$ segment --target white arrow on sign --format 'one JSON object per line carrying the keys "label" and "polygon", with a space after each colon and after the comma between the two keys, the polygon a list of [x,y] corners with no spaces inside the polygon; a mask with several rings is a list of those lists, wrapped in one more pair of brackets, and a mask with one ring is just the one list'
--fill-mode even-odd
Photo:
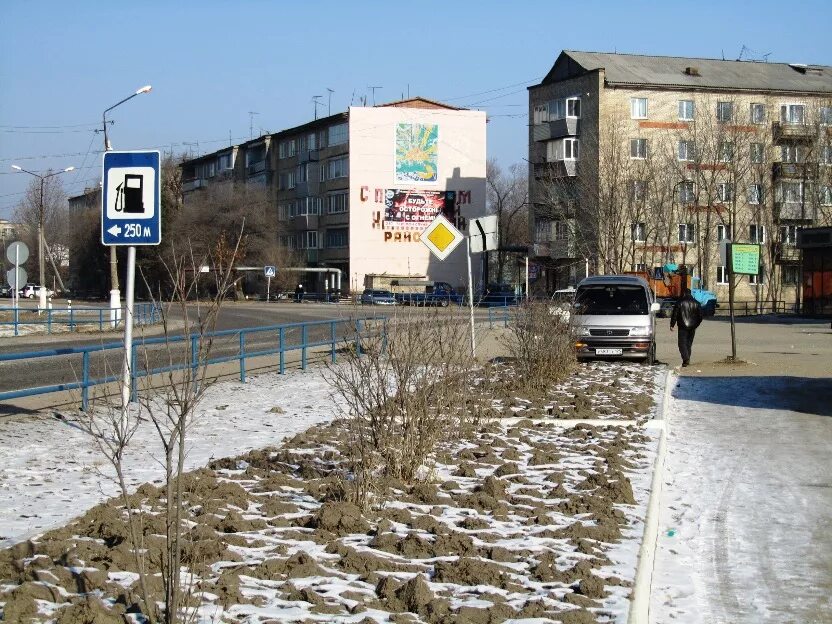
{"label": "white arrow on sign", "polygon": [[107,232],[114,236],[119,236],[121,233],[121,227],[118,225],[114,225],[108,229],[107,228]]}

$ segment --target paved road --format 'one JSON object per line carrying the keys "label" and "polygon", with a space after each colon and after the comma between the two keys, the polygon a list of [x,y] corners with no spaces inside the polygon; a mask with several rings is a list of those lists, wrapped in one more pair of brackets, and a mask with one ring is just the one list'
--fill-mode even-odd
{"label": "paved road", "polygon": [[[670,399],[668,444],[657,555],[651,595],[651,622],[720,623],[793,622],[797,623],[832,622],[832,433],[832,333],[827,322],[740,322],[740,356],[749,363],[731,366],[719,362],[727,355],[728,323],[721,320],[708,320],[697,333],[691,367],[683,369]],[[676,366],[680,360],[673,339],[665,324],[661,329],[660,357]]]}

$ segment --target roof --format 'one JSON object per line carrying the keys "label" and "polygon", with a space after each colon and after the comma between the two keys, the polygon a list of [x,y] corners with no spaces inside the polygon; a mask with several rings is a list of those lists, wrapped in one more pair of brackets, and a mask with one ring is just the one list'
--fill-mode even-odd
{"label": "roof", "polygon": [[588,285],[607,284],[611,285],[615,284],[624,285],[638,285],[648,287],[647,282],[641,277],[625,275],[597,275],[595,276],[590,276],[583,279],[579,282],[578,286]]}
{"label": "roof", "polygon": [[[603,70],[606,84],[612,86],[651,86],[690,89],[701,88],[739,90],[832,94],[832,66],[778,63],[686,57],[656,56],[563,50],[541,84],[548,84],[594,71]],[[688,68],[693,68],[698,75],[694,75]]]}
{"label": "roof", "polygon": [[463,108],[457,107],[434,100],[418,96],[417,97],[409,98],[378,105],[374,107],[393,107],[416,108],[442,108],[452,110],[467,110]]}

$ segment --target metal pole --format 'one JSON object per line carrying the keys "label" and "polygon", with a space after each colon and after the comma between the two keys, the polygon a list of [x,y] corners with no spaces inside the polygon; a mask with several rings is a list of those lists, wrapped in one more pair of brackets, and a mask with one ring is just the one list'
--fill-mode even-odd
{"label": "metal pole", "polygon": [[45,274],[44,255],[44,189],[45,177],[40,177],[40,196],[39,211],[38,234],[39,278],[39,302],[38,307],[39,315],[46,306]]}
{"label": "metal pole", "polygon": [[468,274],[468,293],[470,316],[471,349],[472,357],[476,357],[475,336],[474,313],[472,279],[471,257],[470,246],[470,239],[466,236],[466,251]]}
{"label": "metal pole", "polygon": [[267,276],[267,285],[266,301],[267,303],[270,299],[270,286],[271,276]]}
{"label": "metal pole", "polygon": [[527,302],[529,298],[529,259],[527,255],[525,258],[525,291],[526,289],[525,298]]}
{"label": "metal pole", "polygon": [[127,250],[128,254],[127,258],[126,293],[124,328],[124,356],[122,382],[122,405],[125,411],[131,399],[132,334],[133,326],[133,311],[135,272],[136,246],[129,246]]}

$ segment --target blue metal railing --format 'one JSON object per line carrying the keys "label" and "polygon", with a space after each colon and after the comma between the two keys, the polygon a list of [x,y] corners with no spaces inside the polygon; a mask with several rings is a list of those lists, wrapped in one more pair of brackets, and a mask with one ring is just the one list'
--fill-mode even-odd
{"label": "blue metal railing", "polygon": [[[0,326],[12,326],[14,330],[14,336],[19,336],[21,326],[27,326],[36,325],[46,327],[46,334],[51,334],[54,329],[77,331],[83,326],[96,326],[101,332],[106,328],[117,328],[122,326],[122,320],[125,316],[125,309],[121,308],[115,322],[110,320],[111,309],[94,307],[75,307],[69,306],[64,308],[49,308],[39,311],[35,308],[0,308]],[[156,302],[134,304],[134,321],[136,325],[147,325],[156,323],[161,320],[161,306]]]}
{"label": "blue metal railing", "polygon": [[[357,354],[361,355],[361,344],[376,328],[367,326],[367,321],[379,321],[381,336],[387,336],[387,317],[368,317],[359,319],[326,320],[217,331],[204,334],[201,338],[215,341],[219,338],[237,336],[237,346],[235,354],[200,357],[200,334],[147,338],[135,341],[132,352],[131,373],[133,394],[135,399],[136,379],[166,372],[238,360],[240,381],[245,383],[248,359],[278,354],[277,368],[281,375],[286,371],[286,352],[301,351],[301,369],[307,369],[309,349],[328,345],[330,360],[335,363],[338,344],[353,343]],[[89,407],[89,387],[120,380],[121,374],[105,374],[96,378],[91,377],[91,355],[123,349],[123,341],[88,347],[73,347],[7,354],[0,354],[0,362],[20,361],[78,355],[82,358],[80,379],[63,383],[0,392],[0,401],[42,394],[81,389],[82,410]],[[186,343],[183,362],[159,366],[149,365],[153,353],[147,350],[147,346]],[[248,338],[255,335],[276,338],[276,344],[258,345]],[[145,368],[140,368],[138,352],[141,347],[145,348],[144,356]],[[299,341],[291,340],[292,334],[299,334]]]}

